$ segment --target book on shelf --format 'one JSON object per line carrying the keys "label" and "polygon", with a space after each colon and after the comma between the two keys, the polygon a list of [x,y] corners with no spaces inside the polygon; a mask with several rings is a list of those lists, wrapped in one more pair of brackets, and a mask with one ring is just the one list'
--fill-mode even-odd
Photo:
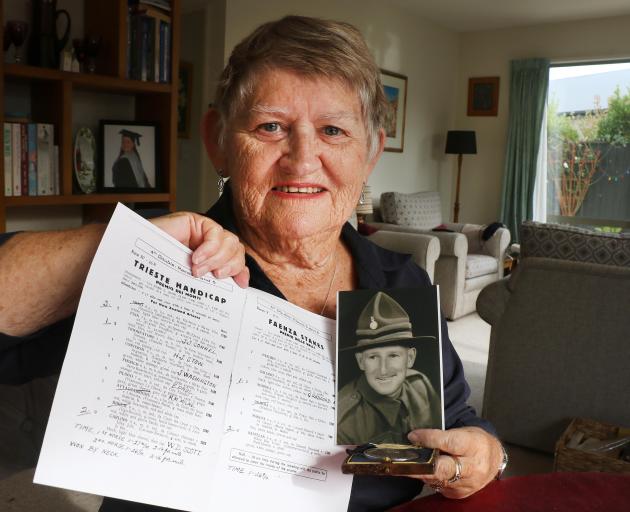
{"label": "book on shelf", "polygon": [[53,179],[53,195],[60,195],[60,187],[59,164],[59,145],[53,145],[52,175]]}
{"label": "book on shelf", "polygon": [[10,123],[5,122],[3,125],[4,168],[4,195],[8,197],[13,195],[12,157],[12,132]]}
{"label": "book on shelf", "polygon": [[161,38],[160,42],[163,53],[161,57],[161,63],[160,72],[162,77],[160,81],[166,83],[171,83],[171,24],[161,21]]}
{"label": "book on shelf", "polygon": [[37,124],[29,123],[25,126],[27,127],[28,147],[28,196],[38,196],[38,162],[37,139]]}
{"label": "book on shelf", "polygon": [[128,62],[127,74],[129,78],[143,81],[166,82],[170,75],[168,68],[170,64],[170,32],[171,19],[169,15],[153,7],[139,3],[129,7],[128,14],[127,52]]}
{"label": "book on shelf", "polygon": [[149,19],[144,16],[137,16],[137,33],[136,35],[138,43],[136,47],[138,54],[136,61],[138,68],[135,74],[136,78],[142,81],[148,81],[149,49],[149,45],[152,44],[149,33]]}
{"label": "book on shelf", "polygon": [[13,196],[22,196],[21,179],[21,129],[19,123],[10,123],[12,127],[12,160],[13,192]]}
{"label": "book on shelf", "polygon": [[4,162],[5,196],[39,196],[59,194],[59,177],[54,172],[57,157],[53,156],[54,133],[54,125],[45,123],[8,122],[4,124]]}
{"label": "book on shelf", "polygon": [[[144,19],[147,26],[146,31],[147,31],[146,42],[146,63],[147,69],[146,76],[146,80],[151,82],[155,81],[156,69],[156,55],[159,51],[159,30],[156,30],[156,24],[160,22],[154,18],[145,15]],[[158,43],[156,47],[156,33],[158,38]],[[159,76],[159,67],[157,70]]]}
{"label": "book on shelf", "polygon": [[29,195],[28,165],[28,123],[19,124],[20,128],[20,168],[21,190],[21,195],[25,196]]}
{"label": "book on shelf", "polygon": [[52,124],[37,124],[37,141],[38,163],[38,172],[37,176],[38,188],[38,195],[54,195],[53,167],[52,162],[53,154],[52,149],[54,137],[54,128]]}
{"label": "book on shelf", "polygon": [[127,62],[126,78],[132,79],[131,72],[133,68],[132,57],[132,42],[134,41],[133,36],[134,38],[132,23],[132,8],[128,6],[127,13],[127,36],[126,43],[127,41],[126,52],[126,64]]}
{"label": "book on shelf", "polygon": [[242,289],[231,279],[216,280],[209,274],[199,279],[191,276],[190,250],[124,206],[118,205],[103,237],[85,282],[35,475],[34,482],[188,511],[255,510],[262,503],[272,503],[275,512],[301,511],[346,510],[353,478],[340,472],[345,449],[335,445],[334,405],[335,401],[335,322],[256,289]]}

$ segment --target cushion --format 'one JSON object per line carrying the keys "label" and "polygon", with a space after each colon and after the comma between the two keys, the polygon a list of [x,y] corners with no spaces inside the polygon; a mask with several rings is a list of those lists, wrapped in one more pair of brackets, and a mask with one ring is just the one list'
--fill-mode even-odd
{"label": "cushion", "polygon": [[469,253],[466,259],[465,279],[469,279],[481,276],[498,272],[498,261],[494,257],[481,254],[471,254]]}
{"label": "cushion", "polygon": [[429,230],[441,224],[442,223],[441,212],[441,203],[439,193],[430,191],[407,194],[396,192],[386,192],[381,195],[380,200],[380,204],[381,214],[384,222],[407,226],[419,229],[425,229]]}
{"label": "cushion", "polygon": [[526,221],[521,226],[520,234],[521,246],[521,257],[546,257],[581,262],[595,263],[626,267],[630,266],[630,234],[624,233],[617,234],[611,233],[595,232],[587,229],[571,226]]}
{"label": "cushion", "polygon": [[444,224],[441,224],[436,227],[433,228],[432,231],[437,232],[455,232],[454,230],[449,228]]}

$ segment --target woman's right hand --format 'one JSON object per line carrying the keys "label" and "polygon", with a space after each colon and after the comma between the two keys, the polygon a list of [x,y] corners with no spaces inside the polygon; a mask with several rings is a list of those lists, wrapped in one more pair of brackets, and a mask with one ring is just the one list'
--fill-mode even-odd
{"label": "woman's right hand", "polygon": [[194,276],[200,277],[210,272],[217,278],[232,277],[241,288],[246,288],[249,283],[250,272],[245,263],[245,248],[236,235],[224,229],[216,222],[205,216],[189,212],[178,212],[152,219],[152,223],[188,247],[192,250],[192,272]]}

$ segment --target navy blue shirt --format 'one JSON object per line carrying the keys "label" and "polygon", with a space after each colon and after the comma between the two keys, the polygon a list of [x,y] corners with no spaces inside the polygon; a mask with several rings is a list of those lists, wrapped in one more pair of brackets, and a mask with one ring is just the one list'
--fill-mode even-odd
{"label": "navy blue shirt", "polygon": [[[17,338],[0,334],[0,383],[20,384],[34,378],[59,373],[66,350],[74,318],[70,317],[27,337]],[[352,254],[358,279],[358,288],[371,289],[431,286],[428,275],[407,256],[381,248],[359,234],[350,224],[346,223],[342,229],[341,238]],[[495,435],[493,427],[486,421],[476,416],[474,409],[466,404],[470,389],[465,379],[462,364],[449,338],[446,321],[442,318],[442,340],[445,418],[446,427],[478,426]],[[348,512],[382,511],[411,499],[421,491],[421,481],[400,477],[355,476]],[[205,214],[227,229],[238,234],[232,210],[230,188],[226,187],[223,197]],[[285,298],[252,257],[246,254],[246,263],[250,270],[250,286],[281,298]],[[100,512],[147,512],[167,509],[106,498]],[[7,239],[9,235],[0,235],[0,244]]]}

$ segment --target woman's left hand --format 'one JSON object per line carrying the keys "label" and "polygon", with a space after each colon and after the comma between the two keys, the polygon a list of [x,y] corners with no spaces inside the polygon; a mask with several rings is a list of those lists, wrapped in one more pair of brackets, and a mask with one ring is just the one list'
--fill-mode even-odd
{"label": "woman's left hand", "polygon": [[[408,437],[414,444],[430,448],[437,448],[442,452],[438,458],[434,474],[413,477],[420,479],[440,492],[446,497],[459,499],[467,497],[482,488],[495,478],[503,458],[503,453],[501,445],[497,438],[477,427],[464,427],[446,430],[428,429],[420,429],[410,432]],[[454,480],[457,473],[457,460],[460,464],[460,479],[449,483],[449,480]]]}

